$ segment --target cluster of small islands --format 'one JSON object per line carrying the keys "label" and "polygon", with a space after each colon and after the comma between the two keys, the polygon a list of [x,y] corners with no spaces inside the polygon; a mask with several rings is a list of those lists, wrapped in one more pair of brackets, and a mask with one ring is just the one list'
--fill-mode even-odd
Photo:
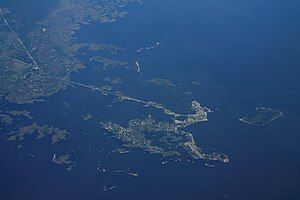
{"label": "cluster of small islands", "polygon": [[[128,14],[125,6],[130,3],[140,1],[128,0],[122,0],[102,1],[98,4],[87,0],[60,0],[58,5],[48,13],[46,17],[38,23],[32,25],[31,29],[25,34],[17,31],[22,30],[22,20],[14,18],[10,10],[0,7],[1,26],[0,33],[0,47],[1,51],[0,60],[1,65],[0,72],[0,99],[5,102],[22,106],[28,104],[42,103],[49,97],[70,87],[84,89],[101,94],[104,98],[108,96],[122,102],[136,104],[149,112],[147,117],[139,117],[133,116],[127,120],[127,125],[121,124],[115,119],[103,120],[87,112],[82,118],[87,122],[96,124],[100,130],[105,131],[116,140],[121,141],[122,145],[112,151],[122,153],[135,149],[139,149],[149,153],[156,154],[164,158],[179,158],[186,157],[197,160],[219,161],[225,163],[229,162],[229,158],[224,153],[216,152],[207,152],[198,145],[194,138],[193,133],[187,132],[185,128],[194,124],[206,122],[208,118],[208,114],[212,111],[208,108],[201,106],[197,99],[189,102],[191,108],[184,113],[180,113],[171,109],[166,105],[154,101],[128,95],[123,92],[115,89],[115,85],[123,85],[121,77],[105,77],[104,84],[98,86],[72,80],[71,75],[83,69],[90,63],[95,63],[100,66],[101,70],[112,70],[116,68],[123,68],[133,73],[141,73],[141,67],[138,61],[134,60],[124,61],[111,58],[106,54],[115,55],[126,50],[113,44],[81,43],[76,42],[76,31],[80,30],[82,26],[87,26],[93,23],[112,23]],[[35,138],[36,142],[47,139],[54,152],[51,158],[54,163],[65,166],[67,170],[71,170],[76,163],[72,156],[72,152],[63,152],[58,150],[58,144],[65,142],[74,134],[72,131],[51,125],[37,123],[29,110],[13,110],[1,108],[0,112],[1,132],[9,130],[6,134],[5,140],[10,143],[14,142],[17,149],[22,149],[25,138]],[[284,115],[275,109],[260,107],[253,112],[247,114],[240,118],[241,122],[253,125],[262,126],[269,124],[274,120]],[[169,90],[175,91],[178,84],[164,78],[153,77],[142,82]],[[160,47],[161,43],[157,42],[150,46],[137,49],[135,53],[140,53]],[[90,57],[87,64],[79,58],[82,52],[92,52],[96,55]],[[114,170],[118,173],[125,173],[131,176],[139,176],[135,171]],[[167,120],[161,120],[150,113],[152,108]],[[103,192],[113,189],[117,186],[103,187]],[[108,170],[99,166],[98,171],[104,172]],[[72,102],[63,102],[68,106]]]}

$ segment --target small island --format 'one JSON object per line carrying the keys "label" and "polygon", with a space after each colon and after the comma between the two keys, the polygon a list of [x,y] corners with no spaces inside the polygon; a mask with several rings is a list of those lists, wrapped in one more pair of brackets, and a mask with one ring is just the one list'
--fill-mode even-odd
{"label": "small island", "polygon": [[244,123],[256,126],[263,126],[267,125],[271,123],[275,120],[279,118],[283,117],[283,113],[277,110],[269,108],[261,107],[257,107],[255,110],[246,114],[238,120]]}

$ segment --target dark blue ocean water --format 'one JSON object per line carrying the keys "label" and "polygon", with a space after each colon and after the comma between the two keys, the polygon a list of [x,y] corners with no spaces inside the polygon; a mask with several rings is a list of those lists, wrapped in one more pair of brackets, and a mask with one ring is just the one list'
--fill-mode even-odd
{"label": "dark blue ocean water", "polygon": [[[214,168],[206,167],[201,160],[194,163],[175,162],[162,166],[159,157],[138,151],[123,155],[113,155],[110,159],[102,162],[113,168],[128,168],[137,170],[141,174],[138,178],[112,173],[99,175],[96,169],[100,150],[107,146],[106,132],[98,126],[84,123],[80,119],[80,112],[87,111],[102,120],[112,118],[124,123],[136,115],[147,115],[151,112],[134,105],[116,105],[116,109],[108,109],[106,105],[114,99],[110,97],[104,97],[84,89],[69,89],[49,98],[49,102],[24,107],[32,112],[41,123],[55,124],[62,128],[67,128],[77,134],[84,132],[89,133],[84,138],[85,142],[76,153],[78,160],[76,167],[68,172],[51,162],[53,151],[41,146],[33,147],[32,151],[39,152],[40,156],[30,159],[22,157],[5,157],[6,164],[1,175],[1,187],[0,194],[5,199],[167,199],[300,199],[300,193],[299,123],[300,111],[298,104],[300,100],[300,71],[297,67],[300,63],[300,23],[300,3],[296,1],[221,1],[172,0],[159,1],[155,0],[131,5],[128,9],[130,14],[112,24],[93,24],[88,27],[83,27],[77,34],[79,42],[98,42],[117,45],[126,48],[125,52],[113,57],[131,62],[138,60],[142,68],[141,74],[137,74],[132,71],[122,69],[103,71],[96,71],[91,64],[79,74],[74,74],[73,80],[90,84],[101,85],[104,77],[109,76],[121,77],[123,84],[118,89],[141,99],[152,99],[179,110],[181,98],[170,94],[164,96],[139,81],[153,77],[166,78],[185,85],[184,90],[193,92],[193,98],[216,112],[209,113],[209,121],[186,128],[192,132],[198,144],[205,149],[213,148],[228,155],[231,161],[227,164],[214,163]],[[259,106],[267,106],[284,112],[284,117],[264,127],[249,126],[238,121],[239,117]],[[157,41],[161,42],[160,46],[144,53],[136,53],[137,49],[153,44]],[[107,193],[101,191],[104,186],[117,184],[117,188]],[[60,105],[63,100],[72,102],[71,107],[65,111]],[[197,81],[201,85],[193,85],[192,81]]]}

